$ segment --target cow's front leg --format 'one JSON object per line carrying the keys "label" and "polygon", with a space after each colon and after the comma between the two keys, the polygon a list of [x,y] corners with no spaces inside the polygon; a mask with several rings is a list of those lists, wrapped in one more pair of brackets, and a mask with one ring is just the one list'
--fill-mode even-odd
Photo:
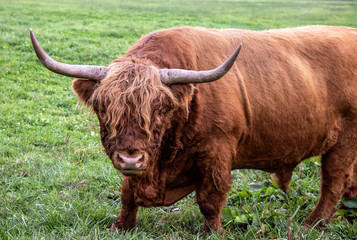
{"label": "cow's front leg", "polygon": [[203,190],[199,192],[197,192],[197,201],[199,205],[201,213],[203,214],[205,219],[204,222],[204,233],[210,233],[212,229],[213,230],[215,231],[222,232],[221,223],[221,215],[222,209],[226,199],[225,193],[221,193],[217,191],[215,191],[211,189],[213,191],[207,191]]}
{"label": "cow's front leg", "polygon": [[132,190],[129,185],[129,180],[126,176],[123,181],[122,188],[122,194],[121,198],[122,204],[122,208],[120,213],[115,223],[113,223],[110,229],[112,231],[116,231],[129,230],[135,227],[136,223],[136,221],[137,211],[139,206],[136,204],[133,191]]}
{"label": "cow's front leg", "polygon": [[[231,181],[230,172],[230,168],[226,168],[222,166],[217,167],[215,166],[211,166],[208,168],[202,168],[206,171],[201,172],[196,189],[197,193],[197,201],[201,212],[204,216],[205,220],[204,225],[204,233],[208,233],[212,230],[222,232],[221,221],[221,213],[226,200],[226,194],[229,190]],[[220,164],[224,166],[224,163]]]}

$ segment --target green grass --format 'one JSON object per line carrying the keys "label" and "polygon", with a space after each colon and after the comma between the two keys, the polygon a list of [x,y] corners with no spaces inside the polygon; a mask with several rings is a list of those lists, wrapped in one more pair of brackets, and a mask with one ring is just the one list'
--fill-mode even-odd
{"label": "green grass", "polygon": [[[100,143],[96,118],[76,105],[77,100],[71,89],[71,79],[50,72],[40,65],[32,49],[29,36],[29,28],[33,28],[39,40],[51,56],[60,61],[76,64],[90,64],[105,65],[124,52],[142,35],[157,29],[175,27],[187,25],[220,28],[266,29],[316,24],[339,25],[357,27],[357,1],[351,1],[214,1],[187,1],[171,0],[161,1],[64,0],[60,1],[12,0],[1,0],[0,5],[0,215],[0,239],[190,239],[201,239],[200,234],[204,223],[193,194],[171,207],[161,208],[139,209],[137,228],[131,232],[119,234],[109,232],[108,228],[120,211],[120,188],[122,176],[113,168]],[[314,228],[304,229],[303,223],[316,203],[319,195],[319,159],[311,159],[302,164],[294,173],[291,192],[287,195],[279,190],[271,182],[271,175],[263,172],[249,170],[233,171],[233,184],[223,216],[225,231],[223,236],[213,234],[204,238],[211,239],[288,239],[289,232],[295,239],[357,239],[357,225],[356,218],[337,217],[326,229],[320,230]]]}

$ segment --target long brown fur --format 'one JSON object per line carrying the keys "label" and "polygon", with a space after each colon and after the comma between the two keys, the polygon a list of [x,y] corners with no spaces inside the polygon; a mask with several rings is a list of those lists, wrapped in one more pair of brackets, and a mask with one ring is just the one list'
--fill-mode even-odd
{"label": "long brown fur", "polygon": [[[220,216],[226,193],[230,187],[230,173],[232,169],[250,168],[259,169],[275,173],[277,182],[284,190],[288,189],[292,171],[302,160],[312,156],[322,155],[321,197],[318,204],[308,218],[307,225],[323,219],[328,221],[338,201],[344,194],[355,193],[357,178],[356,170],[357,142],[357,29],[342,27],[311,26],[300,28],[262,31],[202,29],[189,27],[156,31],[143,37],[122,57],[110,64],[110,73],[101,83],[87,82],[82,79],[74,80],[73,87],[80,99],[92,107],[97,114],[100,123],[102,144],[116,167],[115,153],[137,148],[148,153],[149,158],[146,164],[146,169],[136,176],[124,177],[122,197],[122,210],[111,230],[132,229],[135,225],[138,206],[148,206],[170,205],[194,191],[201,211],[205,217],[205,230],[220,230]],[[158,68],[171,68],[201,70],[213,69],[225,61],[241,42],[243,47],[237,61],[229,72],[221,79],[211,83],[164,86],[159,81]]]}

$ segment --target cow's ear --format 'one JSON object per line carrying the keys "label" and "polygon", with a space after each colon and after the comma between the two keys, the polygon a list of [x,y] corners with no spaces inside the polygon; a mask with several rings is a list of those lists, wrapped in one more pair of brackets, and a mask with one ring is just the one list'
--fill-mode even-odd
{"label": "cow's ear", "polygon": [[94,80],[80,79],[74,79],[72,85],[72,87],[78,98],[79,98],[80,102],[84,103],[85,105],[89,105],[88,101],[91,97],[96,88],[98,87],[100,83],[99,82]]}
{"label": "cow's ear", "polygon": [[178,101],[182,105],[184,105],[191,101],[193,95],[195,90],[195,86],[194,88],[193,84],[173,84],[175,85],[171,85],[170,87],[174,95]]}

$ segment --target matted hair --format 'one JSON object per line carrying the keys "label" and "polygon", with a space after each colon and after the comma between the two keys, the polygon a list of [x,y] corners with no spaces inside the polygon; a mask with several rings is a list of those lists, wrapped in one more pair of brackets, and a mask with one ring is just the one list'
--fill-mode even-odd
{"label": "matted hair", "polygon": [[120,58],[113,61],[109,66],[110,70],[108,76],[102,80],[100,85],[94,92],[90,100],[92,104],[96,104],[98,108],[98,114],[105,122],[105,124],[110,130],[109,134],[111,138],[123,133],[127,124],[135,124],[131,121],[135,119],[140,128],[144,131],[150,140],[152,136],[151,127],[154,108],[164,105],[169,105],[174,106],[179,104],[169,88],[161,83],[158,69],[148,60]]}

